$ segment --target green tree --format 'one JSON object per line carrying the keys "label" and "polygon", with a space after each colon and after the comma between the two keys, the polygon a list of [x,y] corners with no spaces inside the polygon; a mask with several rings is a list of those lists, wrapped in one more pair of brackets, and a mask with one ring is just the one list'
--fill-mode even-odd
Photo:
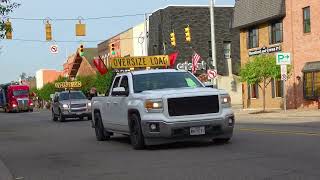
{"label": "green tree", "polygon": [[248,63],[244,65],[245,66],[241,68],[240,73],[241,81],[243,82],[247,82],[249,86],[250,85],[255,84],[257,83],[262,91],[263,97],[263,111],[265,111],[266,107],[266,89],[272,80],[273,79],[280,79],[281,74],[280,70],[280,66],[276,64],[276,57],[272,55],[259,55],[261,56],[256,56],[251,59],[249,59]]}
{"label": "green tree", "polygon": [[113,74],[110,70],[106,75],[102,75],[98,73],[97,73],[95,81],[95,86],[98,92],[102,94],[105,94],[106,92],[110,87],[113,79],[112,80]]}
{"label": "green tree", "polygon": [[3,39],[5,36],[5,32],[8,31],[12,31],[12,29],[6,29],[5,22],[7,17],[13,10],[14,9],[20,6],[20,4],[13,2],[10,1],[12,0],[0,0],[0,39]]}
{"label": "green tree", "polygon": [[54,83],[47,83],[49,84],[45,84],[40,90],[37,90],[37,94],[40,99],[48,101],[51,100],[50,95],[55,93],[56,89]]}
{"label": "green tree", "polygon": [[89,75],[91,76],[78,76],[76,79],[76,80],[81,82],[82,86],[81,88],[80,88],[83,93],[87,94],[90,90],[91,88],[95,86],[95,76],[93,75]]}

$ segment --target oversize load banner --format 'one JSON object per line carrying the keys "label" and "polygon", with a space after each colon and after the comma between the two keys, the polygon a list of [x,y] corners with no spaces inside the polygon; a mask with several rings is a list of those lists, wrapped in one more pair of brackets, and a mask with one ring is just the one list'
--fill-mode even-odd
{"label": "oversize load banner", "polygon": [[63,82],[55,83],[55,87],[58,88],[80,88],[82,85],[80,81],[76,81],[72,82]]}
{"label": "oversize load banner", "polygon": [[167,55],[162,55],[164,56],[150,56],[134,57],[130,57],[112,58],[110,64],[112,69],[127,69],[131,68],[150,67],[160,67],[169,66],[170,64],[169,59]]}

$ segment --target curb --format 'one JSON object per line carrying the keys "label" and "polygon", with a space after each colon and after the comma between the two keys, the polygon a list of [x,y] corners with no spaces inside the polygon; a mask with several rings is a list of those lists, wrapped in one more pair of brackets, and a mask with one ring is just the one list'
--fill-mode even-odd
{"label": "curb", "polygon": [[0,161],[0,180],[14,180],[13,176],[12,175],[9,170],[1,160]]}

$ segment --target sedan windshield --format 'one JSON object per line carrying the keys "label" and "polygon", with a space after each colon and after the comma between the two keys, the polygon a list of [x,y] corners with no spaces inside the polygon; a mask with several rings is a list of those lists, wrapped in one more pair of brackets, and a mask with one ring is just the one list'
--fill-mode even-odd
{"label": "sedan windshield", "polygon": [[16,96],[28,96],[29,95],[29,91],[27,90],[15,90],[14,92],[13,90],[13,95]]}
{"label": "sedan windshield", "polygon": [[156,73],[142,74],[134,75],[133,77],[134,91],[135,93],[139,93],[148,90],[166,89],[171,88],[190,88],[203,87],[203,85],[193,76],[190,73],[186,72],[166,72],[164,73]]}
{"label": "sedan windshield", "polygon": [[71,99],[75,99],[73,100],[78,99],[86,99],[86,96],[81,92],[70,92],[70,96],[68,92],[64,92],[59,95],[59,99],[62,101],[65,100],[69,100],[69,96],[70,98]]}

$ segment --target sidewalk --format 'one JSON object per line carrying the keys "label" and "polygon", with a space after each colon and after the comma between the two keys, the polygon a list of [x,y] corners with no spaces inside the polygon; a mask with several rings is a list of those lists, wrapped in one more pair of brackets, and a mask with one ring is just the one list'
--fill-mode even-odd
{"label": "sidewalk", "polygon": [[12,180],[14,179],[8,168],[4,165],[4,164],[0,159],[0,180]]}
{"label": "sidewalk", "polygon": [[234,111],[236,116],[237,117],[235,118],[241,122],[257,122],[255,121],[263,122],[286,123],[293,123],[314,122],[320,122],[320,110],[312,109],[314,110],[300,110],[302,109],[296,110],[296,109],[284,111],[285,110],[269,110],[268,109],[266,113],[261,113],[261,111],[259,110],[243,110],[239,108],[235,108]]}

